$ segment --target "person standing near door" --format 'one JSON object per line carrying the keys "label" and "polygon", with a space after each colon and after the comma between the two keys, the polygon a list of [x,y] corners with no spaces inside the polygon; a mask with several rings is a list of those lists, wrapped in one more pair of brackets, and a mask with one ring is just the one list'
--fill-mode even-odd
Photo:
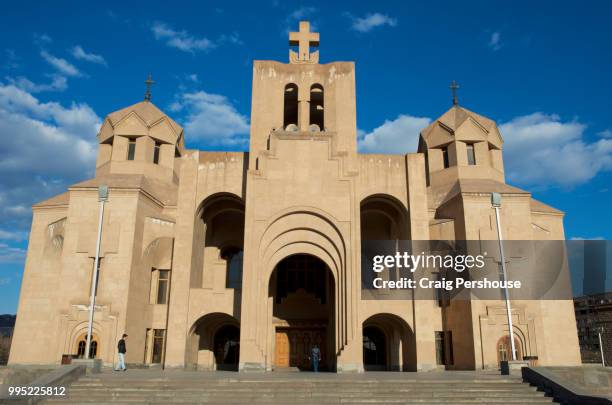
{"label": "person standing near door", "polygon": [[123,334],[121,339],[119,340],[118,345],[118,363],[117,367],[114,371],[126,371],[125,361],[126,345],[126,340],[128,336],[127,334]]}
{"label": "person standing near door", "polygon": [[318,372],[319,364],[319,363],[321,359],[321,352],[318,346],[316,344],[312,347],[311,352],[311,359],[313,370],[314,372]]}

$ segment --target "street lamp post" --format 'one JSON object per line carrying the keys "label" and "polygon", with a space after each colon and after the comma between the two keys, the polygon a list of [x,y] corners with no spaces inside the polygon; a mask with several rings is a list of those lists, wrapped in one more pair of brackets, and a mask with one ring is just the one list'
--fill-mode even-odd
{"label": "street lamp post", "polygon": [[509,293],[506,282],[507,282],[507,277],[505,257],[504,252],[499,210],[500,210],[502,197],[500,193],[491,193],[491,204],[495,211],[499,246],[500,255],[503,277],[505,285],[504,286],[504,291],[506,306],[509,329],[509,334],[513,361],[517,361],[516,355],[516,351],[514,339],[513,325]]}
{"label": "street lamp post", "polygon": [[602,325],[597,327],[598,336],[601,359],[602,366],[605,367],[605,360],[603,347],[602,340],[602,335],[604,328]]}
{"label": "street lamp post", "polygon": [[94,266],[92,276],[90,300],[87,339],[86,338],[85,358],[90,359],[90,351],[92,336],[93,323],[97,285],[98,281],[99,261],[101,241],[103,220],[105,202],[108,200],[108,187],[105,185],[101,185],[98,189],[98,197],[100,203],[98,228]]}

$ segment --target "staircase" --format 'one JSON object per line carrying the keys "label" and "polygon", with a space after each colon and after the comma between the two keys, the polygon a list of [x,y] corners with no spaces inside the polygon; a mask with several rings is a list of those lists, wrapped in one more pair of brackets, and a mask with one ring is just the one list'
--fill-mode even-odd
{"label": "staircase", "polygon": [[412,373],[368,373],[356,375],[342,375],[327,373],[287,373],[243,374],[224,372],[213,373],[177,371],[130,370],[126,372],[105,372],[101,374],[82,377],[68,388],[68,398],[48,398],[45,403],[59,402],[70,403],[140,403],[161,404],[170,403],[233,404],[288,404],[293,405],[310,404],[462,404],[466,403],[487,404],[526,404],[553,403],[552,399],[521,381],[519,377],[502,377],[498,375],[470,372]]}

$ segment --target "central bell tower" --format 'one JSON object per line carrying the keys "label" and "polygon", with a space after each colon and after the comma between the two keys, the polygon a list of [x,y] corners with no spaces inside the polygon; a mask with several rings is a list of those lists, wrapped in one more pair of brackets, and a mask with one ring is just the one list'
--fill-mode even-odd
{"label": "central bell tower", "polygon": [[250,169],[256,169],[257,156],[269,148],[269,139],[272,133],[302,134],[309,137],[318,132],[322,135],[333,135],[336,150],[355,155],[357,146],[355,86],[355,68],[353,62],[336,62],[325,64],[319,64],[319,51],[313,49],[319,46],[321,35],[310,31],[310,22],[302,21],[299,25],[299,31],[289,33],[289,45],[295,49],[289,49],[289,64],[272,61],[255,61],[253,69],[253,83],[250,142]]}

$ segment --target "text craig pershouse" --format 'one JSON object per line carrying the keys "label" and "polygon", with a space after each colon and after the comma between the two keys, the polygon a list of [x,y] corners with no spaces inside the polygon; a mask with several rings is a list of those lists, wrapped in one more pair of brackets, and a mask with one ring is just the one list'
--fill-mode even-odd
{"label": "text craig pershouse", "polygon": [[[407,270],[413,273],[419,269],[438,269],[453,270],[459,274],[466,270],[481,269],[485,267],[485,261],[486,251],[481,255],[454,255],[426,254],[422,252],[416,256],[407,252],[397,252],[393,255],[374,255],[372,263],[372,270],[379,275],[386,269],[398,269]],[[521,281],[499,280],[490,280],[486,277],[480,280],[470,280],[460,277],[448,280],[444,277],[432,279],[426,276],[416,280],[411,277],[401,277],[396,280],[385,280],[379,276],[372,279],[373,287],[377,289],[410,289],[418,287],[451,290],[458,288],[474,288],[478,289],[489,288],[521,288]]]}

